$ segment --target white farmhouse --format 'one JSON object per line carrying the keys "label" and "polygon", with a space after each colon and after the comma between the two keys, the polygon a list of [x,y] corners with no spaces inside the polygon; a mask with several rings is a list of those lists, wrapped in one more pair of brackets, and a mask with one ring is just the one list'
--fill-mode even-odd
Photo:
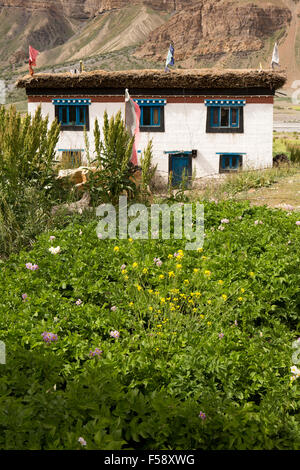
{"label": "white farmhouse", "polygon": [[153,139],[154,164],[158,164],[158,172],[166,181],[171,171],[174,185],[179,183],[184,172],[197,178],[249,168],[258,169],[272,166],[273,106],[275,90],[284,86],[286,78],[285,73],[268,70],[224,70],[203,69],[199,70],[174,70],[168,73],[160,70],[106,71],[83,72],[79,74],[37,74],[33,76],[26,76],[16,84],[20,87],[25,87],[28,98],[28,112],[33,113],[40,104],[43,116],[49,115],[50,121],[57,119],[61,124],[61,131],[57,151],[61,158],[69,156],[80,164],[86,164],[84,137],[84,125],[88,133],[91,150],[93,152],[93,130],[96,117],[102,129],[104,110],[110,116],[125,110],[125,89],[128,88],[130,95],[139,105],[141,110],[140,129],[140,136],[138,144],[139,154],[146,147],[148,140]]}

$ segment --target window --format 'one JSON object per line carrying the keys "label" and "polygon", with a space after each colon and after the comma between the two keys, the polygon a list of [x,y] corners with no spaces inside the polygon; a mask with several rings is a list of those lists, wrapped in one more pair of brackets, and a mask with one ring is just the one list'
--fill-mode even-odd
{"label": "window", "polygon": [[89,130],[89,105],[91,104],[91,100],[87,99],[55,99],[51,102],[55,105],[55,116],[57,120],[61,125],[61,130],[83,130],[84,126]]}
{"label": "window", "polygon": [[232,171],[236,171],[242,167],[242,155],[234,154],[221,154],[220,157],[220,164],[219,169],[220,173],[230,172]]}
{"label": "window", "polygon": [[64,105],[55,106],[55,115],[58,121],[61,125],[61,129],[64,130],[75,128],[77,128],[73,130],[81,130],[85,125],[88,131],[89,124],[89,119],[88,106]]}
{"label": "window", "polygon": [[206,132],[211,133],[244,133],[243,114],[243,107],[246,101],[240,100],[205,100],[205,104],[207,107],[207,117]]}
{"label": "window", "polygon": [[82,162],[82,150],[73,149],[75,150],[69,149],[71,150],[60,150],[61,152],[61,165],[63,169],[67,169],[76,168],[80,167]]}
{"label": "window", "polygon": [[137,102],[140,108],[141,113],[140,118],[140,132],[164,132],[164,107],[166,104],[166,100],[162,99],[136,99],[135,101]]}

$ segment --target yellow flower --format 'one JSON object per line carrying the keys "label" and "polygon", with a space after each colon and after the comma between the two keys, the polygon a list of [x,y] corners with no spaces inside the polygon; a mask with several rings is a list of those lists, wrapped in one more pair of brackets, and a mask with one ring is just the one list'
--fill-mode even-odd
{"label": "yellow flower", "polygon": [[124,269],[121,271],[124,276],[127,272],[126,269]]}
{"label": "yellow flower", "polygon": [[203,248],[198,248],[197,250],[198,252],[202,252],[203,250]]}
{"label": "yellow flower", "polygon": [[189,281],[186,279],[185,281],[184,279],[184,284],[187,285],[189,285]]}
{"label": "yellow flower", "polygon": [[162,273],[160,276],[159,274],[159,279],[164,279],[164,275]]}
{"label": "yellow flower", "polygon": [[139,285],[136,286],[139,292],[140,291],[142,290],[142,287]]}
{"label": "yellow flower", "polygon": [[193,312],[196,312],[197,310],[197,308],[193,308]]}
{"label": "yellow flower", "polygon": [[148,307],[149,311],[153,311],[153,307],[151,306]]}
{"label": "yellow flower", "polygon": [[254,272],[249,272],[249,274],[252,278],[255,274]]}
{"label": "yellow flower", "polygon": [[169,274],[169,278],[174,277],[175,277],[175,275],[173,271],[171,271],[167,274]]}
{"label": "yellow flower", "polygon": [[200,318],[203,319],[206,317],[202,314],[200,314]]}
{"label": "yellow flower", "polygon": [[154,315],[154,318],[158,318],[158,315]]}
{"label": "yellow flower", "polygon": [[225,302],[227,299],[227,295],[226,294],[222,294],[222,297]]}
{"label": "yellow flower", "polygon": [[202,259],[205,260],[208,258],[206,256],[202,256]]}
{"label": "yellow flower", "polygon": [[198,297],[201,296],[201,293],[197,291],[196,293],[195,291],[195,295]]}
{"label": "yellow flower", "polygon": [[193,272],[196,273],[200,272],[199,271],[199,269],[198,268],[194,268]]}
{"label": "yellow flower", "polygon": [[171,311],[175,311],[176,309],[173,305],[170,309]]}
{"label": "yellow flower", "polygon": [[134,305],[132,301],[131,303],[130,301],[129,306],[133,306]]}
{"label": "yellow flower", "polygon": [[161,303],[165,303],[165,301],[166,303],[165,298],[162,298],[160,299]]}
{"label": "yellow flower", "polygon": [[123,278],[126,280],[128,280],[129,279],[127,275]]}
{"label": "yellow flower", "polygon": [[176,264],[176,268],[179,269],[183,268],[182,267],[182,265],[180,264]]}
{"label": "yellow flower", "polygon": [[243,300],[243,297],[239,297],[238,300],[241,301]]}
{"label": "yellow flower", "polygon": [[156,351],[160,350],[158,349],[160,348],[155,348]]}
{"label": "yellow flower", "polygon": [[243,288],[241,288],[241,293],[244,293],[245,291],[245,289]]}
{"label": "yellow flower", "polygon": [[171,254],[169,254],[168,257],[169,259],[173,259],[173,255]]}
{"label": "yellow flower", "polygon": [[146,268],[144,268],[143,271],[144,274],[148,273],[148,269]]}
{"label": "yellow flower", "polygon": [[131,243],[134,241],[132,240],[134,239],[130,238],[127,240]]}
{"label": "yellow flower", "polygon": [[117,246],[115,246],[114,249],[115,252],[118,252],[119,251],[119,247]]}
{"label": "yellow flower", "polygon": [[132,265],[133,268],[136,268],[138,265],[137,261],[136,263],[135,261]]}
{"label": "yellow flower", "polygon": [[211,300],[208,300],[207,303],[208,304],[210,305],[211,304]]}
{"label": "yellow flower", "polygon": [[210,276],[211,275],[211,271],[207,270],[205,270],[204,273],[205,275]]}
{"label": "yellow flower", "polygon": [[161,328],[162,326],[163,325],[159,324],[155,326],[157,326],[157,328]]}
{"label": "yellow flower", "polygon": [[152,289],[148,289],[148,291],[150,294],[154,292],[153,291]]}
{"label": "yellow flower", "polygon": [[218,282],[220,285],[224,284],[224,281],[223,280],[219,280]]}
{"label": "yellow flower", "polygon": [[212,323],[210,321],[206,323],[208,324],[206,325],[211,326]]}

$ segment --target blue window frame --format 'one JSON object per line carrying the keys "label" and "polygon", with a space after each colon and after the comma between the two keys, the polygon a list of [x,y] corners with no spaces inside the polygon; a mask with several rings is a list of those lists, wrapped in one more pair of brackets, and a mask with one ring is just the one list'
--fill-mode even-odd
{"label": "blue window frame", "polygon": [[57,120],[61,125],[61,130],[83,130],[84,126],[89,130],[89,106],[91,103],[91,101],[87,99],[55,99],[51,102],[55,105],[55,115]]}
{"label": "blue window frame", "polygon": [[67,126],[74,127],[80,127],[87,126],[88,118],[88,106],[66,105],[57,105],[55,110],[58,121],[63,127]]}
{"label": "blue window frame", "polygon": [[240,119],[240,108],[236,107],[220,107],[214,106],[216,107],[210,107],[210,126],[213,128],[238,128]]}
{"label": "blue window frame", "polygon": [[221,154],[220,157],[220,172],[227,172],[236,171],[242,167],[242,160],[243,158],[241,154]]}
{"label": "blue window frame", "polygon": [[243,109],[246,103],[246,101],[242,99],[239,100],[235,99],[224,99],[210,100],[208,99],[204,101],[207,108],[206,132],[211,133],[244,133],[244,116]]}
{"label": "blue window frame", "polygon": [[161,107],[155,106],[141,106],[141,111],[140,124],[142,127],[145,126],[151,126],[159,127],[161,124]]}
{"label": "blue window frame", "polygon": [[161,98],[160,99],[145,98],[141,99],[135,99],[134,101],[139,105],[141,113],[140,118],[140,132],[164,132],[164,109],[166,105],[166,100]]}

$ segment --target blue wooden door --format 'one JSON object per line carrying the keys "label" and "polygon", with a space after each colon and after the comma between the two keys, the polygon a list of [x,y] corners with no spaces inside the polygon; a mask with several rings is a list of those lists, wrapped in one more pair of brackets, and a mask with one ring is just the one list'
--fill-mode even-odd
{"label": "blue wooden door", "polygon": [[[187,180],[191,175],[191,155],[187,154],[170,154],[170,160],[169,171],[172,172],[172,186],[178,186],[182,183],[184,175]],[[188,184],[188,179],[187,182]]]}

